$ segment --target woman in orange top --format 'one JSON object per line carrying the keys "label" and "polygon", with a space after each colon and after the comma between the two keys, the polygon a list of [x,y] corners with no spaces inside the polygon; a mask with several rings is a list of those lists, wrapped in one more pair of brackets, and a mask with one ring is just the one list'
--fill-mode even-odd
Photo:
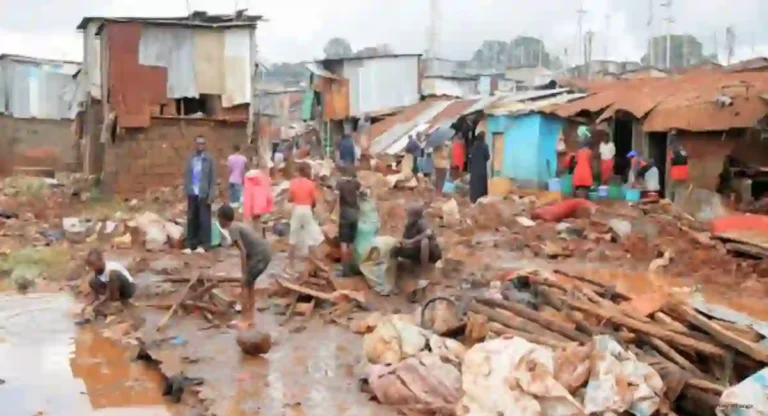
{"label": "woman in orange top", "polygon": [[315,253],[315,248],[324,241],[322,231],[314,217],[313,211],[319,197],[315,183],[312,179],[311,167],[305,163],[301,163],[298,168],[300,177],[290,180],[288,195],[288,200],[293,206],[290,222],[288,264],[289,271],[293,271],[295,251],[300,244],[309,251],[309,263],[305,273],[309,274],[312,264],[318,262]]}
{"label": "woman in orange top", "polygon": [[462,136],[457,134],[454,138],[452,145],[452,153],[451,168],[455,175],[452,175],[452,179],[457,179],[458,173],[463,171],[464,166],[466,158],[466,146],[463,140]]}
{"label": "woman in orange top", "polygon": [[573,177],[573,184],[576,196],[582,198],[587,198],[589,190],[593,186],[592,158],[592,152],[586,143],[581,149],[576,152],[575,159],[575,167]]}

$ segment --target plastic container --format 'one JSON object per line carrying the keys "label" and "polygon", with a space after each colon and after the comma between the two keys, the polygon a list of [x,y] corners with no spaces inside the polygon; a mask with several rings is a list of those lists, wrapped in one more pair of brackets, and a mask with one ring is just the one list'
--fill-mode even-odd
{"label": "plastic container", "polygon": [[564,175],[559,178],[560,180],[560,187],[562,195],[569,196],[573,194],[572,176],[570,175]]}
{"label": "plastic container", "polygon": [[595,201],[599,199],[600,199],[599,194],[598,192],[589,192],[588,197],[589,200],[591,201]]}
{"label": "plastic container", "polygon": [[560,178],[551,178],[547,181],[548,191],[551,192],[561,192],[561,183]]}
{"label": "plastic container", "polygon": [[612,200],[623,200],[624,198],[624,192],[621,186],[619,185],[610,185],[608,188],[608,198]]}
{"label": "plastic container", "polygon": [[604,185],[598,187],[597,190],[598,197],[601,199],[607,199],[609,196],[609,187]]}
{"label": "plastic container", "polygon": [[625,200],[631,202],[636,202],[640,201],[641,197],[641,191],[638,189],[626,189],[625,192]]}
{"label": "plastic container", "polygon": [[354,242],[354,259],[358,266],[372,246],[379,230],[380,224],[377,209],[375,203],[369,199],[360,202],[360,217],[358,221],[357,230]]}
{"label": "plastic container", "polygon": [[450,194],[454,192],[455,190],[455,185],[453,181],[447,180],[444,183],[443,187],[442,192],[446,194]]}

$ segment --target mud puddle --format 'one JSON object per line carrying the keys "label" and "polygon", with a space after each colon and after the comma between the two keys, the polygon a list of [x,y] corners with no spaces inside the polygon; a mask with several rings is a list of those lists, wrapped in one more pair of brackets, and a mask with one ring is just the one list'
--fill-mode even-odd
{"label": "mud puddle", "polygon": [[139,362],[132,362],[123,350],[110,341],[90,330],[77,330],[69,313],[74,304],[65,294],[35,294],[27,296],[0,295],[0,380],[0,399],[3,414],[24,416],[29,415],[61,416],[80,415],[109,416],[165,416],[170,414],[160,394],[160,376]]}

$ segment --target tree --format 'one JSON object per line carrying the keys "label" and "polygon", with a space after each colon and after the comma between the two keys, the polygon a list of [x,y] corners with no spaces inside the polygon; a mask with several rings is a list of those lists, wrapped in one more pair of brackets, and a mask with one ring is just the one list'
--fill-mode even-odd
{"label": "tree", "polygon": [[474,53],[471,62],[473,67],[481,69],[487,69],[502,70],[506,69],[507,63],[507,57],[508,43],[500,40],[485,40]]}
{"label": "tree", "polygon": [[354,55],[358,57],[368,57],[385,55],[389,55],[394,53],[393,48],[388,44],[378,44],[380,45],[365,47],[357,51]]}
{"label": "tree", "polygon": [[330,59],[348,57],[353,55],[353,51],[351,45],[346,39],[338,37],[334,37],[327,42],[323,50],[326,58]]}

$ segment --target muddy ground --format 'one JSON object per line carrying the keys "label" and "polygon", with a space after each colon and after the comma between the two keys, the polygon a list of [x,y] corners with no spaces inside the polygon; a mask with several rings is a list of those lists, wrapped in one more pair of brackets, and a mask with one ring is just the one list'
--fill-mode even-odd
{"label": "muddy ground", "polygon": [[[274,345],[270,353],[258,358],[242,356],[223,318],[212,324],[198,311],[177,313],[161,331],[154,330],[168,311],[155,305],[173,303],[184,286],[168,280],[203,273],[218,276],[239,276],[237,253],[224,247],[211,253],[187,255],[170,246],[148,253],[129,221],[148,209],[169,220],[180,217],[184,211],[177,189],[157,192],[137,201],[106,201],[84,192],[74,180],[60,187],[31,189],[5,182],[3,207],[19,217],[3,221],[0,233],[0,270],[7,291],[19,286],[11,276],[16,269],[38,265],[29,294],[0,296],[0,401],[20,415],[163,415],[167,414],[264,415],[396,415],[396,411],[374,403],[359,387],[362,357],[361,337],[347,327],[355,318],[373,310],[408,313],[420,306],[404,293],[387,298],[365,290],[366,301],[340,319],[328,319],[320,313],[330,306],[318,302],[308,317],[296,313],[288,320],[289,295],[275,289],[275,279],[284,278],[286,239],[270,235],[276,255],[260,286],[257,325],[273,335]],[[425,200],[430,218],[446,255],[437,273],[414,277],[432,282],[418,301],[435,294],[460,295],[484,288],[510,271],[533,267],[582,274],[637,295],[648,293],[700,292],[712,303],[724,304],[760,319],[768,319],[768,306],[763,302],[768,291],[768,266],[760,262],[726,255],[721,245],[701,236],[707,229],[663,204],[640,208],[620,203],[603,203],[594,215],[564,220],[574,232],[564,232],[561,223],[524,224],[533,209],[554,199],[550,194],[519,194],[470,206],[464,198],[457,198],[460,214],[458,220],[446,218],[442,207],[449,199],[422,186],[414,190],[381,189],[376,194],[383,234],[401,236],[407,201]],[[90,247],[110,248],[108,258],[127,264],[142,288],[137,299],[142,326],[122,318],[76,328],[71,310],[83,292],[86,274],[81,261]],[[67,216],[115,222],[119,230],[89,236],[51,235]],[[189,388],[181,404],[172,405],[161,395],[163,376],[181,373],[205,379],[202,386]],[[614,218],[633,223],[633,233],[617,239],[607,224]],[[134,359],[139,343],[160,363],[158,369]],[[669,262],[649,273],[649,264],[667,254]],[[333,225],[329,207],[320,207],[322,223]],[[126,233],[134,236],[128,247],[114,242]],[[238,293],[235,285],[223,285],[222,291],[233,298]],[[324,247],[324,253],[333,253],[333,247]]]}

